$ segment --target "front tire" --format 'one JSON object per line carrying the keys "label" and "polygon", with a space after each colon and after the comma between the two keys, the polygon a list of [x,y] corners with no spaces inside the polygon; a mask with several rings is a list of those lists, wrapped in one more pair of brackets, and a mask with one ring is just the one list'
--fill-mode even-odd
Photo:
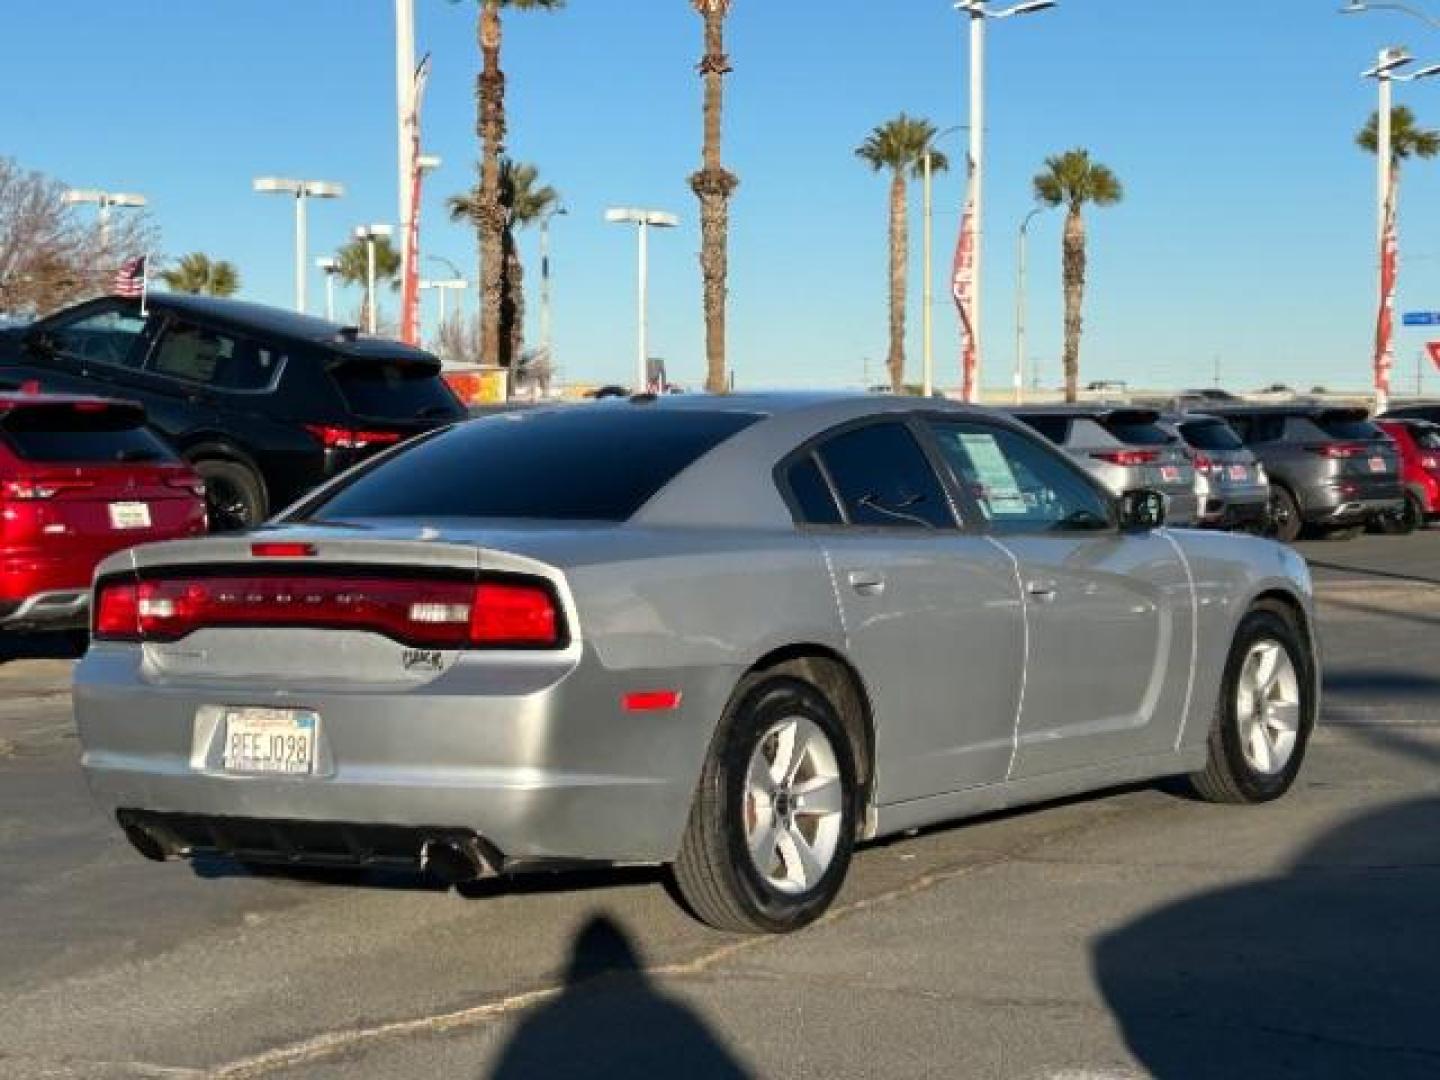
{"label": "front tire", "polygon": [[1289,790],[1299,772],[1315,721],[1314,673],[1310,651],[1290,612],[1276,606],[1262,605],[1251,610],[1241,622],[1230,651],[1209,738],[1207,768],[1189,777],[1195,792],[1208,801],[1220,803],[1261,803],[1279,798]]}
{"label": "front tire", "polygon": [[1276,485],[1271,490],[1269,514],[1270,531],[1273,538],[1284,543],[1294,543],[1300,536],[1303,526],[1303,521],[1299,505],[1293,494],[1284,487]]}
{"label": "front tire", "polygon": [[843,883],[853,853],[858,809],[855,763],[849,739],[832,703],[811,683],[793,677],[759,674],[743,681],[733,697],[703,771],[673,872],[681,896],[697,918],[717,929],[745,933],[781,933],[797,930],[819,918],[830,906]]}

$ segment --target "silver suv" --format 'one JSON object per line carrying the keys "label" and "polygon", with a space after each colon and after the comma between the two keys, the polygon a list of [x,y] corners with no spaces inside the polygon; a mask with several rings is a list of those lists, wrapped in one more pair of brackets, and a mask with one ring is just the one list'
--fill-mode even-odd
{"label": "silver suv", "polygon": [[1016,408],[1009,412],[1065,451],[1116,495],[1139,488],[1160,491],[1167,499],[1166,521],[1173,526],[1190,526],[1198,521],[1198,503],[1195,468],[1187,451],[1177,436],[1158,425],[1160,415],[1156,410],[1102,405],[1069,405]]}
{"label": "silver suv", "polygon": [[1268,526],[1270,486],[1264,467],[1223,418],[1202,413],[1180,413],[1162,417],[1159,426],[1179,439],[1189,449],[1196,472],[1199,523],[1204,526],[1232,529],[1262,530]]}
{"label": "silver suv", "polygon": [[1263,464],[1270,479],[1272,527],[1277,540],[1294,541],[1306,528],[1341,539],[1358,533],[1370,521],[1405,510],[1398,453],[1392,441],[1370,419],[1366,409],[1300,402],[1281,405],[1256,405],[1216,408],[1211,414],[1224,418]]}

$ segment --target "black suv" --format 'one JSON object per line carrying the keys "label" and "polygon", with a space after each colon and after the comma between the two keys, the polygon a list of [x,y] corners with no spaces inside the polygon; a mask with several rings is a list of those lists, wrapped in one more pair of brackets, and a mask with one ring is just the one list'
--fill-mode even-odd
{"label": "black suv", "polygon": [[206,479],[212,527],[221,530],[250,527],[362,459],[425,430],[466,417],[463,407],[442,379],[436,357],[403,344],[360,336],[355,330],[299,314],[246,302],[173,294],[151,294],[143,314],[138,300],[102,298],[61,311],[23,328],[0,332],[0,382],[37,385],[40,390],[131,398],[144,404],[152,425]]}
{"label": "black suv", "polygon": [[1280,405],[1243,405],[1206,408],[1209,414],[1224,418],[1263,465],[1271,482],[1271,518],[1276,537],[1288,542],[1297,539],[1306,527],[1334,538],[1353,536],[1367,523],[1405,509],[1398,454],[1392,441],[1370,419],[1366,409],[1299,402]]}

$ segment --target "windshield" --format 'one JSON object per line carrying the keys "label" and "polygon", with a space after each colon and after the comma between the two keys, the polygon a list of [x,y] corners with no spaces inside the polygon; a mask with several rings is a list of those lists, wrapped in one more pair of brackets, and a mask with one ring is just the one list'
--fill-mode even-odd
{"label": "windshield", "polygon": [[1244,444],[1227,423],[1221,420],[1209,419],[1182,422],[1179,426],[1183,438],[1190,446],[1200,450],[1219,451],[1232,451],[1242,449]]}
{"label": "windshield", "polygon": [[97,463],[173,461],[174,455],[159,438],[143,426],[142,414],[132,408],[85,404],[73,405],[31,405],[13,410],[0,419],[0,436],[15,454],[28,461],[40,463]]}
{"label": "windshield", "polygon": [[350,359],[330,368],[329,373],[351,412],[362,418],[399,421],[458,418],[464,415],[463,407],[441,377],[437,366],[413,361],[360,359]]}
{"label": "windshield", "polygon": [[1163,446],[1171,443],[1175,440],[1153,420],[1146,417],[1122,414],[1099,420],[1103,427],[1115,438],[1121,442],[1131,445],[1148,446]]}
{"label": "windshield", "polygon": [[677,474],[720,443],[757,421],[759,416],[733,412],[645,411],[628,406],[597,405],[502,415],[461,424],[368,470],[308,513],[309,520],[328,522],[370,518],[431,518],[442,517],[625,521]]}

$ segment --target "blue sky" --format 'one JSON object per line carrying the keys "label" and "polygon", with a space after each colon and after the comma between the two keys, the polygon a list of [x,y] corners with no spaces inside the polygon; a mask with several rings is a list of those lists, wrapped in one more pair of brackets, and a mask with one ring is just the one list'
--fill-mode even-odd
{"label": "blue sky", "polygon": [[[1064,0],[1054,12],[992,26],[988,64],[987,385],[1006,386],[1013,357],[1015,228],[1031,204],[1030,179],[1047,154],[1082,144],[1121,175],[1128,195],[1121,207],[1094,212],[1082,376],[1156,385],[1208,383],[1217,357],[1225,379],[1247,389],[1271,381],[1357,387],[1366,383],[1373,322],[1374,161],[1353,148],[1353,134],[1374,106],[1374,87],[1357,76],[1383,44],[1407,43],[1420,59],[1440,61],[1440,33],[1397,15],[1337,16],[1338,0]],[[3,153],[78,185],[140,190],[149,196],[169,254],[199,249],[239,263],[249,298],[284,304],[292,297],[289,206],[250,192],[251,177],[270,172],[343,180],[349,197],[313,207],[313,254],[337,247],[354,223],[396,218],[392,5],[386,0],[63,0],[48,4],[7,4]],[[731,359],[740,384],[839,384],[879,377],[886,351],[886,184],[852,156],[869,129],[904,109],[946,127],[966,119],[964,25],[946,0],[734,0],[725,156],[743,182],[732,207]],[[633,234],[601,221],[607,204],[651,204],[681,213],[682,229],[655,238],[651,345],[678,381],[698,382],[703,362],[696,203],[685,182],[699,158],[699,21],[686,0],[574,0],[562,14],[511,16],[506,44],[513,155],[538,163],[572,210],[555,228],[557,359],[572,380],[624,380],[633,357]],[[472,88],[477,66],[473,3],[418,0],[420,49],[434,53],[425,143],[446,160],[427,197],[425,248],[471,268],[473,235],[443,220],[442,195],[468,186],[476,153]],[[1401,307],[1440,307],[1440,161],[1408,169],[1403,198]],[[1060,375],[1059,215],[1033,226],[1030,349],[1048,386]],[[959,172],[941,180],[937,224],[937,367],[942,385],[956,383],[957,325],[944,281],[962,191]],[[1397,98],[1440,127],[1440,80],[1400,88]],[[921,312],[917,221],[908,363],[919,377]],[[1408,388],[1422,338],[1407,330],[1400,339],[1397,377]]]}

